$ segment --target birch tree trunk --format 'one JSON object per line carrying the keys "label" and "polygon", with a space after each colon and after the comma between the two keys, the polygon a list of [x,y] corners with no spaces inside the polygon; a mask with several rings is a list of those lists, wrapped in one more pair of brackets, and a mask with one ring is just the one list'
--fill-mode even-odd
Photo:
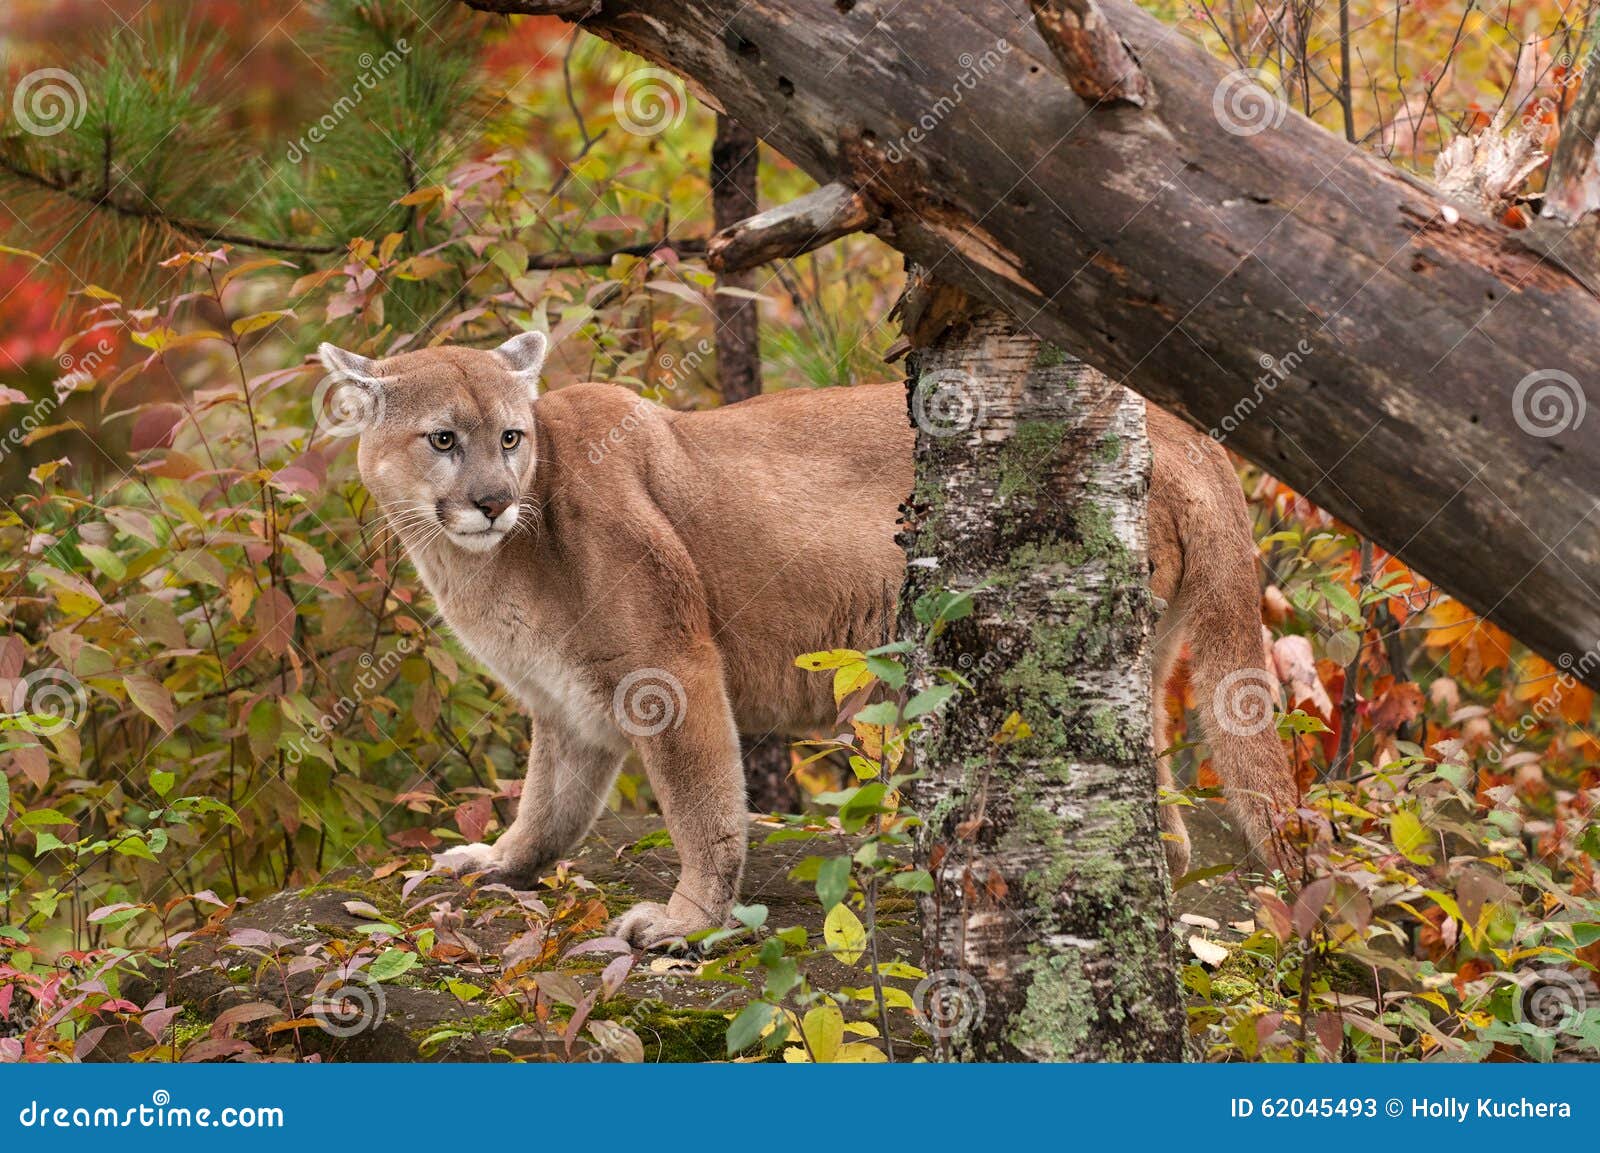
{"label": "birch tree trunk", "polygon": [[[915,809],[925,820],[918,860],[935,878],[934,892],[923,899],[926,984],[919,1008],[946,1059],[1055,1061],[1178,1060],[1183,1056],[1184,1019],[1173,962],[1165,860],[1159,838],[1149,705],[1151,600],[1147,585],[1145,500],[1151,466],[1142,399],[1019,329],[998,312],[968,312],[914,359],[909,406],[918,425],[917,482],[902,538],[911,567],[901,609],[901,636],[920,636],[913,605],[924,594],[981,587],[973,614],[950,625],[917,659],[915,679],[926,684],[930,667],[957,668],[972,686],[915,745]],[[1019,741],[1005,739],[1013,710],[1033,732]]]}

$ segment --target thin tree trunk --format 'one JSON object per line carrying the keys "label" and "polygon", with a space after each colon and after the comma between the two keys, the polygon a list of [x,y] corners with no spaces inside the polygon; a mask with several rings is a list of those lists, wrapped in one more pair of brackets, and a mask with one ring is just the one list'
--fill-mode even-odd
{"label": "thin tree trunk", "polygon": [[[926,822],[916,853],[935,878],[935,890],[922,901],[927,986],[917,992],[925,1026],[950,1060],[1181,1060],[1185,1027],[1173,960],[1166,869],[1159,836],[1149,703],[1151,600],[1148,589],[1144,506],[1151,462],[1141,399],[1021,330],[1000,313],[974,311],[914,357],[910,410],[918,424],[917,481],[903,538],[911,565],[901,610],[901,636],[921,636],[914,603],[929,592],[978,588],[973,614],[951,624],[917,659],[914,681],[926,686],[935,667],[955,668],[972,686],[915,745],[915,808]],[[1015,711],[1033,733],[1009,742],[1007,718]]]}
{"label": "thin tree trunk", "polygon": [[[721,230],[759,212],[759,138],[726,115],[719,115],[711,157],[710,176],[715,230]],[[715,297],[717,382],[723,403],[732,403],[759,395],[762,391],[758,312],[755,300],[719,293]],[[778,735],[742,737],[749,807],[757,811],[796,812],[801,804],[800,790],[792,777],[789,741]],[[756,270],[719,274],[716,287],[756,290]]]}
{"label": "thin tree trunk", "polygon": [[[718,231],[758,213],[759,148],[757,136],[727,116],[719,114],[711,158],[711,176],[714,225]],[[755,300],[718,293],[715,298],[718,386],[724,403],[732,403],[761,394],[763,388],[759,342],[759,318]],[[716,287],[752,291],[757,287],[755,270],[718,275]]]}

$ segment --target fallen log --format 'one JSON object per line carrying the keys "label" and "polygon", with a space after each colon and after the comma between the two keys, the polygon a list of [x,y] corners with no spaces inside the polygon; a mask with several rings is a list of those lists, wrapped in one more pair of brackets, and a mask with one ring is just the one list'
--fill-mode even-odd
{"label": "fallen log", "polygon": [[[1123,101],[1088,106],[1063,79],[1059,61],[1034,24],[1001,0],[904,0],[893,5],[836,0],[609,0],[577,19],[589,30],[680,74],[823,184],[841,182],[883,209],[878,234],[941,277],[1005,308],[1030,330],[1217,436],[1593,686],[1600,687],[1600,463],[1584,390],[1600,379],[1600,314],[1593,254],[1548,220],[1516,233],[1472,210],[1445,206],[1431,187],[1309,122],[1256,82],[1125,0],[1097,0],[1093,11],[1127,48],[1154,97],[1142,108]],[[483,9],[574,16],[572,2],[468,0]]]}

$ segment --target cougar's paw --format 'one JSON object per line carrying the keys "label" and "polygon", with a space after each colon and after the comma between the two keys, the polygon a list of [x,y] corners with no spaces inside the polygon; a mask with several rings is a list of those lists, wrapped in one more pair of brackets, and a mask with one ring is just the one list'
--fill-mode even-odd
{"label": "cougar's paw", "polygon": [[687,946],[686,936],[713,927],[715,923],[710,917],[681,918],[672,916],[665,905],[653,902],[640,902],[612,921],[609,934],[620,938],[637,948],[662,949]]}
{"label": "cougar's paw", "polygon": [[434,867],[443,869],[456,877],[476,873],[486,873],[496,869],[499,862],[494,846],[486,843],[474,843],[454,847],[433,857]]}

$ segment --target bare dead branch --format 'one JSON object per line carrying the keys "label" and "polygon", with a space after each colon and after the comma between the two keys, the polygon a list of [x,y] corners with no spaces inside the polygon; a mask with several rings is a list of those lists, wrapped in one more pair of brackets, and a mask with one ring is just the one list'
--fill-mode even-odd
{"label": "bare dead branch", "polygon": [[1040,33],[1058,60],[1073,91],[1092,106],[1123,103],[1143,108],[1149,97],[1149,84],[1130,48],[1092,0],[1029,0]]}
{"label": "bare dead branch", "polygon": [[877,212],[862,195],[841,183],[832,183],[779,207],[758,214],[716,233],[707,245],[707,261],[718,272],[738,272],[772,260],[793,258],[870,227],[877,218]]}

